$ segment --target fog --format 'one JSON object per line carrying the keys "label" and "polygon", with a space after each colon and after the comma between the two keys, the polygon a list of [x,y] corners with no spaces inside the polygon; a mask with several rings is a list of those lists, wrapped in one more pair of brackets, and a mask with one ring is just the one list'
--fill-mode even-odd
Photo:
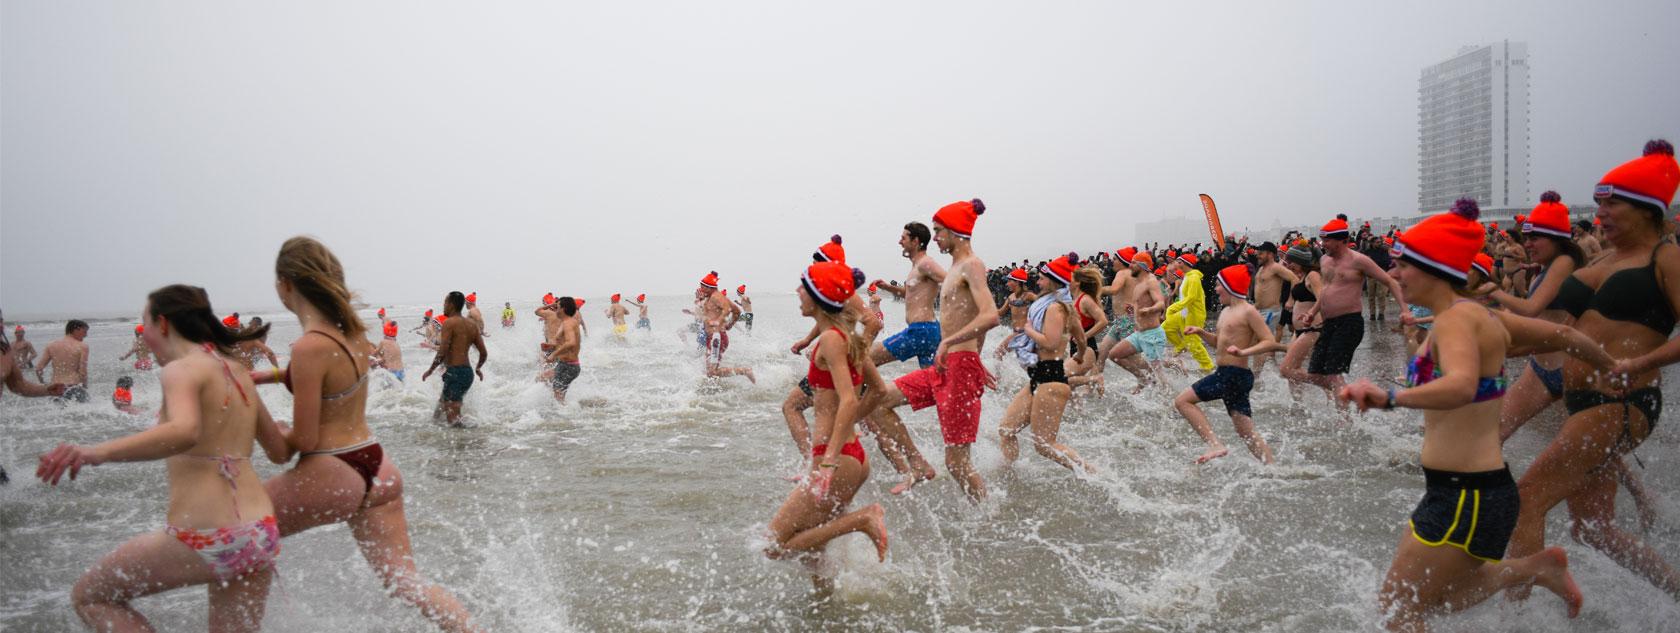
{"label": "fog", "polygon": [[1467,46],[1506,40],[1527,42],[1531,76],[1531,196],[1556,188],[1570,204],[1587,202],[1596,179],[1658,135],[1680,140],[1680,82],[1674,81],[1680,2],[1153,3],[686,3],[411,3],[60,2],[9,0],[0,4],[0,305],[15,315],[138,310],[146,291],[169,282],[205,285],[221,311],[274,305],[272,257],[289,235],[317,235],[345,261],[351,286],[369,303],[438,302],[447,290],[478,291],[482,302],[532,301],[547,291],[586,296],[687,291],[710,269],[757,292],[789,292],[815,245],[841,233],[852,263],[874,276],[902,276],[898,228],[958,199],[985,199],[973,244],[988,262],[1117,248],[1135,240],[1134,220],[1199,213],[1198,192],[1217,198],[1227,230],[1416,211],[1418,73]]}

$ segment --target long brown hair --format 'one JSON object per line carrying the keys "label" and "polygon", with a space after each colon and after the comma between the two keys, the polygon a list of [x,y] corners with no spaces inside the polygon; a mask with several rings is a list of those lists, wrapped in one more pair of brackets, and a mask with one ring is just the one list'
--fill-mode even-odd
{"label": "long brown hair", "polygon": [[191,342],[213,344],[223,355],[234,355],[237,343],[259,338],[268,334],[269,324],[237,331],[227,327],[216,317],[206,291],[200,287],[178,284],[158,288],[148,295],[148,311],[152,318],[166,320],[181,337]]}
{"label": "long brown hair", "polygon": [[311,237],[298,236],[287,240],[282,246],[276,260],[276,275],[290,282],[315,307],[328,317],[347,338],[362,336],[367,331],[351,304],[352,296],[345,283],[343,268],[337,257],[324,245]]}
{"label": "long brown hair", "polygon": [[1094,266],[1085,266],[1074,270],[1074,281],[1080,292],[1090,297],[1094,300],[1100,299],[1102,287],[1102,273]]}

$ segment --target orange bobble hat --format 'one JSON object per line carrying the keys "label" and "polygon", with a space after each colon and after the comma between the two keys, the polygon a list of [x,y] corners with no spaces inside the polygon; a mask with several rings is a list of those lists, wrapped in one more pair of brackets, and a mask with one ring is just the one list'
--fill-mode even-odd
{"label": "orange bobble hat", "polygon": [[382,328],[384,337],[389,338],[396,338],[398,333],[398,324],[394,321],[386,321]]}
{"label": "orange bobble hat", "polygon": [[637,297],[637,302],[640,303],[645,303],[645,299],[646,295],[644,294],[638,294]]}
{"label": "orange bobble hat", "polygon": [[617,293],[611,295],[610,301],[613,303],[617,303],[621,301],[621,294]]}
{"label": "orange bobble hat", "polygon": [[1164,266],[1156,268],[1153,272],[1157,277],[1164,276],[1168,269]]}
{"label": "orange bobble hat", "polygon": [[551,305],[555,303],[555,296],[551,293],[546,293],[543,298],[543,306]]}
{"label": "orange bobble hat", "polygon": [[868,294],[873,295],[877,294],[879,290],[879,284],[876,282],[871,282],[867,288]]}
{"label": "orange bobble hat", "polygon": [[435,312],[431,309],[427,309],[424,314],[425,319],[432,319]]}
{"label": "orange bobble hat", "polygon": [[[1137,251],[1129,261],[1131,265],[1139,267],[1146,271],[1150,270],[1154,263],[1152,255],[1146,251]],[[1159,275],[1158,271],[1156,274]]]}
{"label": "orange bobble hat", "polygon": [[[134,332],[137,336],[144,332],[144,325],[140,324],[135,327]],[[22,330],[22,326],[18,326],[17,330]]]}
{"label": "orange bobble hat", "polygon": [[818,262],[832,262],[845,263],[846,259],[844,250],[842,246],[842,238],[837,234],[830,237],[830,241],[826,242],[819,246],[813,254],[813,261]]}
{"label": "orange bobble hat", "polygon": [[1451,211],[1430,217],[1406,230],[1397,241],[1397,250],[1401,259],[1456,285],[1464,285],[1475,254],[1481,251],[1486,241],[1486,237],[1478,221],[1480,210],[1474,199],[1462,198],[1455,203]]}
{"label": "orange bobble hat", "polygon": [[585,300],[581,298],[576,298],[575,303],[578,308],[582,308],[585,304]]}
{"label": "orange bobble hat", "polygon": [[116,404],[125,406],[132,405],[132,393],[130,389],[119,387],[113,392],[113,400]]}
{"label": "orange bobble hat", "polygon": [[1246,265],[1236,264],[1221,269],[1217,275],[1217,280],[1221,288],[1233,295],[1240,300],[1246,301],[1248,297],[1248,292],[1251,282],[1251,275]]}
{"label": "orange bobble hat", "polygon": [[739,285],[737,288],[737,295],[745,295],[747,286],[743,285]]}
{"label": "orange bobble hat", "polygon": [[723,296],[727,296],[728,289],[727,291],[726,287],[725,289],[719,289],[719,291]]}
{"label": "orange bobble hat", "polygon": [[1572,233],[1568,207],[1561,203],[1561,197],[1556,191],[1547,191],[1540,196],[1541,203],[1520,223],[1524,234],[1539,234],[1568,239],[1572,238]]}
{"label": "orange bobble hat", "polygon": [[1493,280],[1493,273],[1494,265],[1492,257],[1484,252],[1477,252],[1473,257],[1471,263],[1471,267],[1480,273],[1484,279]]}
{"label": "orange bobble hat", "polygon": [[1646,143],[1641,157],[1625,163],[1613,169],[1604,176],[1595,188],[1594,199],[1617,197],[1647,207],[1663,210],[1672,204],[1676,191],[1680,186],[1680,165],[1676,161],[1672,144],[1665,140],[1657,139]]}
{"label": "orange bobble hat", "polygon": [[386,315],[386,310],[382,307],[377,310],[376,316],[383,320]]}
{"label": "orange bobble hat", "polygon": [[439,315],[436,317],[436,321],[441,324],[447,321],[448,315]]}
{"label": "orange bobble hat", "polygon": [[1176,260],[1184,263],[1189,266],[1193,267],[1198,264],[1198,260],[1195,254],[1187,252],[1177,256]]}
{"label": "orange bobble hat", "polygon": [[719,281],[717,271],[711,271],[700,280],[700,285],[707,288],[717,289]]}
{"label": "orange bobble hat", "polygon": [[1115,254],[1120,260],[1129,264],[1138,251],[1139,250],[1134,247],[1130,246],[1117,250]]}
{"label": "orange bobble hat", "polygon": [[238,329],[242,327],[238,312],[235,312],[222,320],[223,325],[229,328]]}
{"label": "orange bobble hat", "polygon": [[986,207],[980,199],[976,198],[971,200],[952,203],[941,208],[933,216],[932,221],[949,230],[958,237],[965,239],[970,239],[978,216],[984,213]]}
{"label": "orange bobble hat", "polygon": [[802,287],[823,310],[830,313],[839,313],[849,299],[854,296],[858,284],[863,277],[862,272],[838,262],[817,262],[807,267],[801,279]]}
{"label": "orange bobble hat", "polygon": [[465,300],[466,304],[471,305],[476,305],[476,292],[466,295]]}
{"label": "orange bobble hat", "polygon": [[1024,284],[1028,282],[1029,278],[1027,271],[1023,268],[1015,268],[1009,273],[1008,280],[1009,280]]}
{"label": "orange bobble hat", "polygon": [[1039,266],[1038,270],[1065,286],[1071,285],[1074,273],[1081,264],[1079,257],[1074,251]]}
{"label": "orange bobble hat", "polygon": [[1345,215],[1339,213],[1336,218],[1322,226],[1319,236],[1322,239],[1341,239],[1345,240],[1349,238],[1349,227]]}

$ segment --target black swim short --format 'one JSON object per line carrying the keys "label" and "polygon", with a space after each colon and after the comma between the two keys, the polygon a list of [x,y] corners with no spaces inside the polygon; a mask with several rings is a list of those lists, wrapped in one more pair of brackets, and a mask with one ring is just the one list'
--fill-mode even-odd
{"label": "black swim short", "polygon": [[1471,556],[1487,562],[1500,562],[1516,525],[1520,504],[1517,487],[1507,467],[1499,470],[1471,473],[1441,471],[1425,468],[1426,492],[1411,516],[1411,533],[1419,542],[1432,547],[1449,546],[1461,549]]}
{"label": "black swim short", "polygon": [[556,391],[566,391],[570,385],[581,373],[581,365],[576,363],[572,363],[561,361],[555,364],[552,378],[551,379],[551,388]]}
{"label": "black swim short", "polygon": [[1054,383],[1067,384],[1065,369],[1062,359],[1042,360],[1027,368],[1029,379],[1029,393],[1036,393],[1037,387],[1043,384],[1050,384]]}
{"label": "black swim short", "polygon": [[1320,336],[1314,343],[1311,358],[1308,364],[1308,373],[1318,375],[1339,375],[1347,373],[1351,366],[1352,359],[1364,336],[1364,321],[1360,313],[1355,312],[1324,320],[1320,329]]}
{"label": "black swim short", "polygon": [[1200,401],[1222,400],[1228,413],[1252,417],[1250,396],[1254,383],[1254,376],[1251,370],[1241,367],[1220,365],[1213,373],[1200,379],[1191,386],[1193,392]]}

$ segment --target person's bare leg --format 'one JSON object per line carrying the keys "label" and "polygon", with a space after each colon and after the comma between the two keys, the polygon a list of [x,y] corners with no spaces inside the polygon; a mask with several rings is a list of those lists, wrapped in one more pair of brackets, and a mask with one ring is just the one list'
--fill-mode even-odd
{"label": "person's bare leg", "polygon": [[1031,423],[1030,415],[1032,398],[1029,387],[1023,386],[1007,407],[999,424],[1000,447],[1006,465],[1012,465],[1019,456],[1019,445],[1018,434]]}
{"label": "person's bare leg", "polygon": [[1655,526],[1659,519],[1655,498],[1644,484],[1642,478],[1626,465],[1625,455],[1618,455],[1613,462],[1618,482],[1628,491],[1637,511],[1641,532],[1648,532]]}
{"label": "person's bare leg", "polygon": [[818,549],[837,537],[854,532],[862,532],[869,537],[876,547],[879,561],[884,562],[888,547],[888,538],[884,522],[884,512],[882,507],[877,503],[856,511],[851,512],[806,530],[796,533],[783,544],[784,549],[796,551],[809,551]]}
{"label": "person's bare leg", "polygon": [[[105,556],[78,579],[71,591],[72,607],[84,624],[96,631],[153,631],[151,624],[130,604],[134,599],[183,587],[218,582],[202,559],[194,551],[161,530],[134,536]],[[216,617],[220,610],[227,631],[257,630],[260,625],[261,605],[255,605],[257,619],[241,622],[232,617],[239,612],[228,608],[233,604],[217,604],[222,601],[248,599],[258,597],[246,591],[211,597],[212,629],[216,628]],[[268,575],[250,577],[252,584],[263,580],[265,593]],[[243,604],[246,614],[254,606],[247,602]]]}
{"label": "person's bare leg", "polygon": [[1041,455],[1075,472],[1095,473],[1095,469],[1081,459],[1075,450],[1059,441],[1059,427],[1072,391],[1068,385],[1055,383],[1041,384],[1036,394],[1031,397],[1030,415],[1035,449]]}
{"label": "person's bare leg", "polygon": [[[1592,479],[1591,472],[1603,463],[1620,437],[1621,415],[1619,406],[1601,406],[1575,413],[1567,419],[1555,438],[1534,460],[1518,481],[1520,504],[1518,519],[1507,549],[1507,557],[1520,557],[1536,553],[1544,549],[1547,513],[1559,503],[1575,495]],[[1516,587],[1509,593],[1513,599],[1527,598],[1527,588]]]}
{"label": "person's bare leg", "polygon": [[255,631],[260,629],[274,572],[271,568],[250,573],[225,583],[215,582],[208,583],[210,633],[226,632]]}
{"label": "person's bare leg", "polygon": [[1198,405],[1200,401],[1195,394],[1193,389],[1187,388],[1174,400],[1174,407],[1185,419],[1196,433],[1209,445],[1210,449],[1196,459],[1195,463],[1202,464],[1217,458],[1223,457],[1228,454],[1228,450],[1213,432],[1205,414],[1201,411]]}
{"label": "person's bare leg", "polygon": [[1496,563],[1484,563],[1452,547],[1432,547],[1419,542],[1408,532],[1402,535],[1394,560],[1379,593],[1379,606],[1390,618],[1385,624],[1390,630],[1419,631],[1426,629],[1426,619],[1434,614],[1457,612],[1479,604],[1494,594],[1507,588],[1539,584],[1564,600],[1569,618],[1576,617],[1584,599],[1567,567],[1567,554],[1560,548],[1552,547],[1528,557]]}
{"label": "person's bare leg", "polygon": [[1265,464],[1274,464],[1274,458],[1271,450],[1263,438],[1257,432],[1251,416],[1233,412],[1231,416],[1234,428],[1238,434],[1244,441],[1253,455]]}
{"label": "person's bare leg", "polygon": [[[891,493],[896,495],[905,493],[919,483],[933,479],[937,474],[916,447],[901,419],[893,409],[908,403],[906,399],[894,384],[884,382],[885,386],[881,389],[874,412],[869,417],[882,436],[894,442],[903,449],[908,462],[910,471],[900,483],[891,489]],[[871,392],[878,391],[872,387]]]}
{"label": "person's bare leg", "polygon": [[1680,598],[1680,575],[1656,550],[1645,543],[1638,537],[1623,530],[1615,522],[1615,499],[1617,484],[1613,466],[1608,464],[1590,473],[1580,489],[1566,500],[1572,521],[1572,534],[1576,540],[1594,548],[1676,598]]}
{"label": "person's bare leg", "polygon": [[978,503],[983,502],[987,495],[985,485],[979,473],[972,464],[970,456],[971,443],[960,445],[947,445],[945,449],[945,457],[947,469],[963,490],[973,502]]}
{"label": "person's bare leg", "polygon": [[890,433],[877,424],[874,413],[888,396],[889,391],[887,383],[882,379],[877,368],[866,363],[860,372],[863,379],[863,392],[857,412],[858,422],[874,436],[879,450],[888,460],[898,474],[905,476],[912,472],[913,462],[920,462],[924,472],[931,473],[933,469],[920,454],[908,432],[901,422]]}
{"label": "person's bare leg", "polygon": [[452,632],[468,632],[480,630],[471,623],[471,616],[463,604],[448,590],[423,578],[414,562],[402,498],[398,496],[393,500],[364,510],[351,517],[347,523],[356,542],[368,564],[381,579],[386,589],[404,601],[420,609],[422,615],[444,630]]}
{"label": "person's bare leg", "polygon": [[1500,415],[1500,439],[1502,443],[1529,421],[1552,404],[1554,400],[1531,366],[1528,370],[1521,375],[1502,400]]}

